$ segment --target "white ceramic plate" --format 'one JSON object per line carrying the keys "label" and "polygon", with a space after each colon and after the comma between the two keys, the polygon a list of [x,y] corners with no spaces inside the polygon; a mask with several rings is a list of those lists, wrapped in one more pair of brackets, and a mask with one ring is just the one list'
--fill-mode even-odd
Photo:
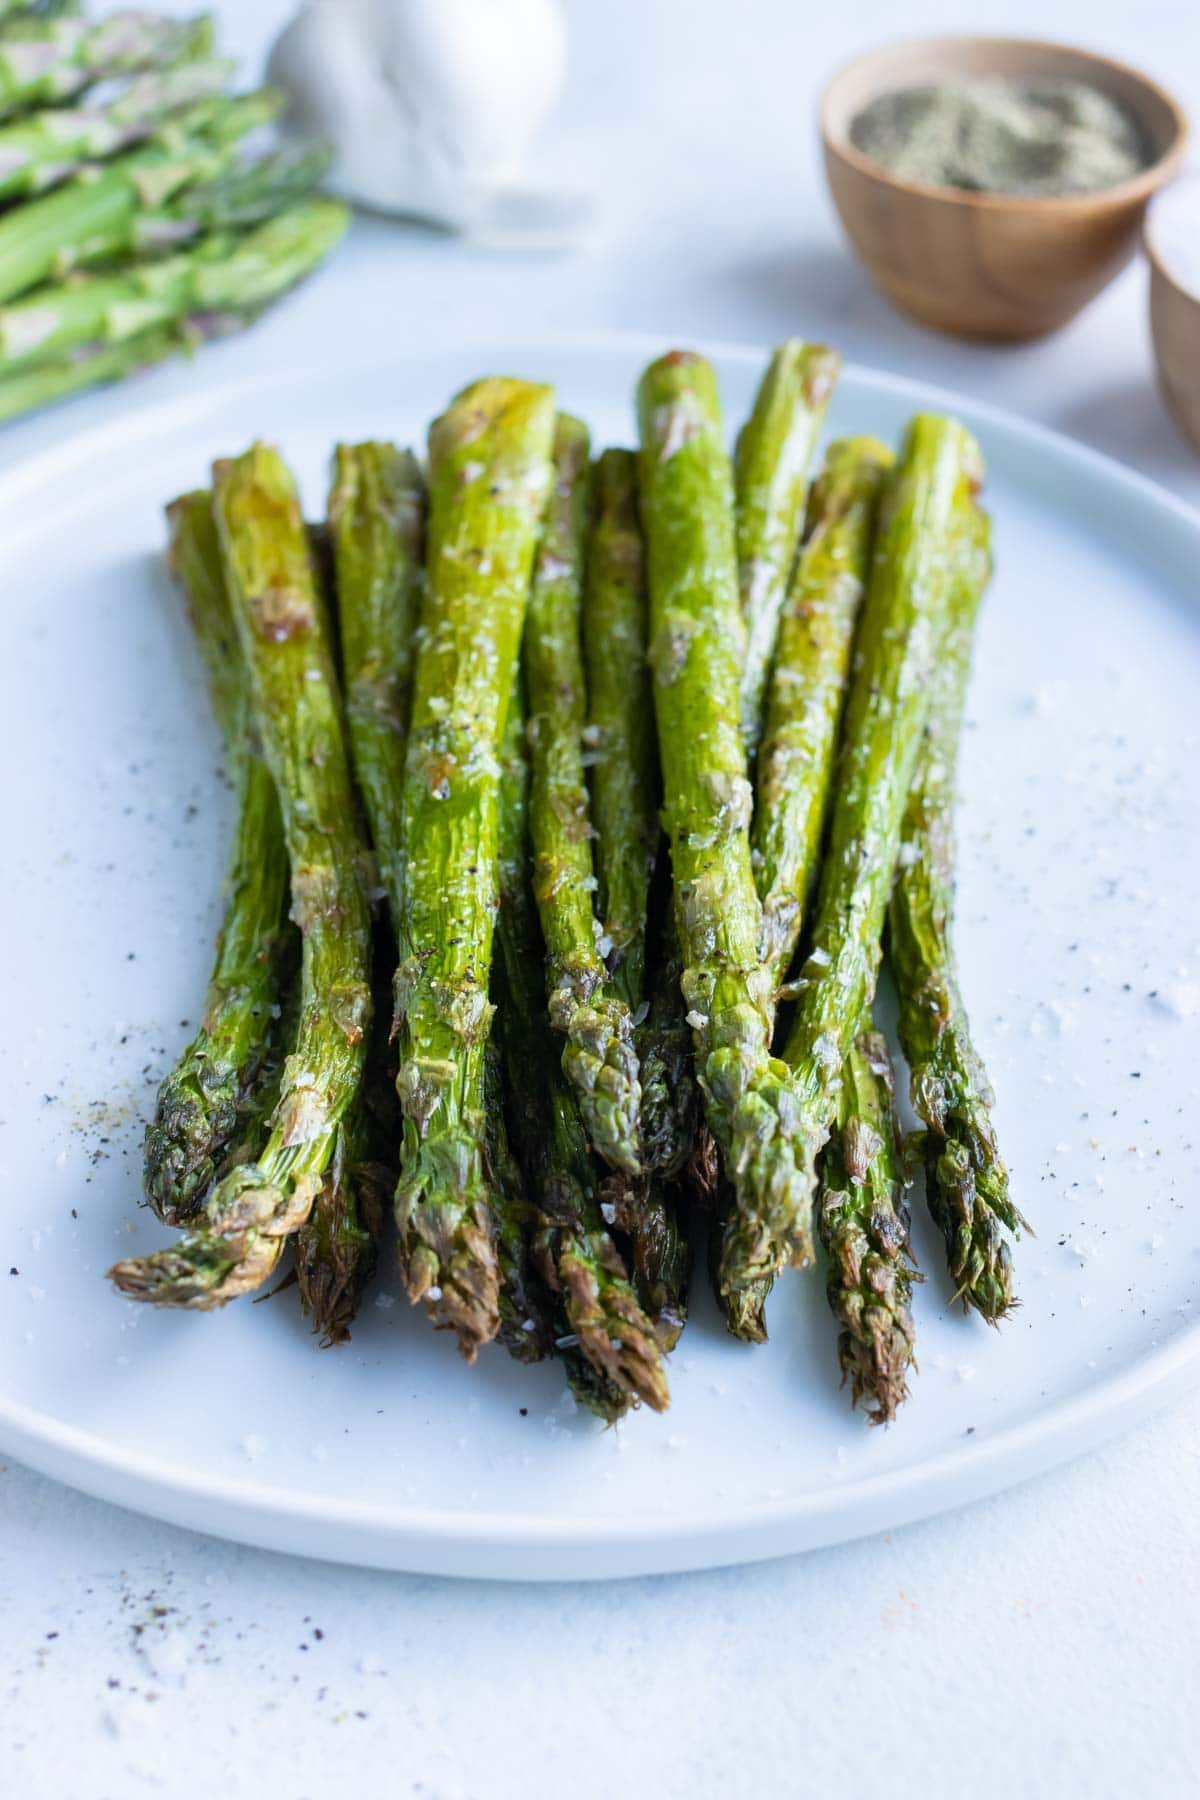
{"label": "white ceramic plate", "polygon": [[[830,429],[895,437],[917,407],[954,409],[979,433],[987,458],[999,564],[979,642],[963,771],[960,949],[971,1012],[1000,1096],[998,1119],[1019,1202],[1039,1231],[1017,1249],[1022,1311],[999,1332],[951,1310],[937,1242],[917,1208],[919,1377],[895,1428],[871,1431],[836,1386],[833,1325],[816,1275],[789,1277],[772,1298],[770,1347],[748,1350],[725,1337],[703,1295],[672,1364],[673,1410],[604,1432],[570,1406],[555,1368],[520,1369],[497,1350],[470,1372],[406,1305],[387,1270],[346,1349],[321,1352],[299,1318],[294,1294],[210,1316],[155,1314],[117,1301],[101,1277],[113,1259],[167,1235],[138,1204],[141,1119],[195,1017],[213,937],[230,811],[198,661],[162,564],[161,503],[257,433],[283,445],[317,511],[335,438],[380,435],[413,441],[454,388],[489,368],[553,380],[601,443],[631,441],[633,382],[657,343],[496,345],[292,376],[145,407],[27,462],[0,485],[6,599],[0,612],[5,878],[0,895],[5,1030],[0,1035],[0,1447],[58,1478],[171,1521],[276,1548],[405,1569],[500,1577],[596,1577],[717,1565],[821,1545],[930,1514],[1041,1470],[1128,1424],[1197,1373],[1200,1341],[1192,1303],[1200,1268],[1200,1210],[1190,1203],[1200,1119],[1200,798],[1194,778],[1200,672],[1200,519],[1116,464],[981,407],[862,369],[845,374]],[[745,414],[763,359],[750,350],[714,349],[730,422]]]}

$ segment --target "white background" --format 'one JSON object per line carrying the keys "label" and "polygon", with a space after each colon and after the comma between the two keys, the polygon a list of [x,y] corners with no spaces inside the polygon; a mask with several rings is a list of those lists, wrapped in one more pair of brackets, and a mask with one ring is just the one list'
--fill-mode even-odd
{"label": "white background", "polygon": [[[110,1800],[147,1792],[314,1797],[339,1789],[440,1800],[645,1793],[708,1795],[1156,1795],[1200,1790],[1194,1671],[1200,1651],[1200,1400],[1190,1400],[1104,1453],[985,1504],[880,1539],[749,1570],[593,1587],[493,1587],[376,1575],[273,1557],[188,1535],[77,1497],[11,1464],[0,1473],[0,1792]],[[1083,437],[1200,503],[1200,468],[1162,413],[1152,382],[1143,269],[1135,268],[1059,339],[1025,349],[966,348],[925,334],[888,311],[844,252],[825,194],[815,144],[815,99],[824,78],[843,58],[896,32],[897,10],[876,0],[817,8],[798,0],[574,0],[570,91],[544,144],[547,180],[594,191],[602,209],[595,243],[569,259],[491,256],[432,233],[364,223],[334,265],[250,337],[147,379],[147,395],[321,357],[324,343],[387,320],[400,344],[614,328],[768,342],[794,332],[832,340],[854,359],[954,386]],[[911,0],[902,28],[1024,31],[1088,44],[1147,66],[1200,115],[1200,29],[1181,0],[1059,0],[985,8]],[[0,466],[131,401],[125,389],[0,436]],[[225,37],[253,61],[289,10],[285,0],[230,0]]]}

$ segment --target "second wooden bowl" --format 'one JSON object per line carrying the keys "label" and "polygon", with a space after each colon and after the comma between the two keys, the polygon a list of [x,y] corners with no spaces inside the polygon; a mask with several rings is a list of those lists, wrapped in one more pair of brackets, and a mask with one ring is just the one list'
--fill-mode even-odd
{"label": "second wooden bowl", "polygon": [[[1179,165],[1187,138],[1187,117],[1164,91],[1136,70],[1081,50],[1033,40],[977,37],[944,37],[895,44],[855,60],[834,78],[823,96],[821,124],[826,170],[835,205],[853,246],[876,283],[897,305],[923,323],[954,334],[993,340],[1031,339],[1050,333],[1068,322],[1120,272],[1135,249],[1146,202]],[[849,134],[853,120],[879,94],[909,87],[982,76],[1074,78],[1101,90],[1123,105],[1139,123],[1153,160],[1135,179],[1097,193],[1049,199],[981,194],[898,179],[855,147]]]}

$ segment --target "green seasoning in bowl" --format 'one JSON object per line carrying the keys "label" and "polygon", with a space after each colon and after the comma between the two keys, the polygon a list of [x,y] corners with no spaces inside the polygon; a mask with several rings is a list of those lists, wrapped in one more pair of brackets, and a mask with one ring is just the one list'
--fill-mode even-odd
{"label": "green seasoning in bowl", "polygon": [[898,178],[923,184],[991,194],[1044,198],[1093,193],[1119,185],[1141,173],[1153,160],[1137,121],[1119,103],[1090,84],[1070,79],[1015,79],[990,77],[916,86],[879,95],[852,120],[849,136],[854,146]]}

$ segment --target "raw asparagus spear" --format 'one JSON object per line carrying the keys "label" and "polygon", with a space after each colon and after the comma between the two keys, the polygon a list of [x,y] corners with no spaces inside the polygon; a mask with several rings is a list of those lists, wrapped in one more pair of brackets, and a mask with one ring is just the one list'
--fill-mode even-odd
{"label": "raw asparagus spear", "polygon": [[769,1054],[773,993],[759,954],[761,917],[749,847],[751,797],[739,724],[741,622],[738,599],[732,473],[722,443],[715,378],[710,366],[696,355],[676,351],[649,368],[640,380],[640,498],[648,551],[652,672],[683,970],[681,985],[694,1035],[695,1065],[710,1124],[723,1152],[745,1224],[725,1279],[734,1284],[770,1272],[784,1255],[803,1262],[811,1257],[810,1205],[794,1137],[791,1079],[786,1068]]}
{"label": "raw asparagus spear", "polygon": [[[823,865],[813,939],[785,1057],[794,1072],[794,1130],[802,1155],[804,1193],[815,1190],[816,1160],[834,1121],[839,1080],[858,1024],[874,993],[884,916],[897,863],[902,821],[928,713],[931,681],[948,622],[961,512],[982,477],[978,448],[962,426],[931,414],[914,418],[881,520],[870,588],[859,632],[827,852]],[[744,1244],[757,1253],[764,1222],[777,1243],[785,1240],[794,1216],[778,1210],[773,1217],[740,1219],[726,1243],[726,1262],[742,1263]]]}
{"label": "raw asparagus spear", "polygon": [[415,456],[387,442],[337,446],[334,478],[328,505],[329,532],[335,561],[346,712],[356,775],[366,810],[380,876],[397,929],[403,908],[402,805],[413,646],[421,595],[426,508],[424,482]]}
{"label": "raw asparagus spear", "polygon": [[591,895],[595,887],[588,798],[583,759],[586,700],[580,624],[588,499],[588,433],[578,420],[560,414],[554,439],[554,480],[533,577],[523,649],[528,690],[532,777],[530,821],[535,893],[546,949],[550,1019],[565,1036],[564,1070],[578,1090],[584,1122],[596,1151],[615,1168],[637,1172],[639,1086],[630,1007],[610,987]]}
{"label": "raw asparagus spear", "polygon": [[1002,1232],[1030,1229],[1012,1200],[991,1117],[992,1091],[972,1041],[959,987],[952,943],[954,884],[953,810],[958,746],[976,615],[991,569],[986,514],[974,508],[952,601],[951,624],[933,680],[929,715],[904,818],[898,874],[888,916],[888,949],[900,1003],[898,1031],[910,1066],[912,1104],[927,1127],[923,1143],[929,1208],[945,1240],[950,1272],[959,1296],[992,1324],[1014,1307],[1011,1254]]}
{"label": "raw asparagus spear", "polygon": [[574,1357],[566,1358],[568,1377],[580,1401],[611,1419],[635,1396],[660,1411],[669,1402],[656,1336],[630,1287],[624,1266],[599,1210],[596,1176],[574,1087],[566,1081],[550,1031],[539,972],[544,948],[528,873],[530,776],[522,729],[524,696],[519,677],[511,690],[504,744],[498,866],[500,905],[497,928],[498,1040],[505,1065],[513,1139],[530,1189],[545,1219],[545,1273],[561,1304],[569,1336],[596,1374],[587,1378]]}
{"label": "raw asparagus spear", "polygon": [[742,731],[748,757],[753,764],[761,732],[763,700],[785,599],[803,529],[809,470],[820,429],[842,363],[839,354],[827,348],[790,339],[774,351],[756,397],[754,408],[738,439],[735,462],[739,586],[745,633],[745,652],[741,688]]}
{"label": "raw asparagus spear", "polygon": [[209,491],[185,494],[168,507],[171,568],[183,591],[209,677],[212,699],[238,789],[239,814],[226,883],[227,903],[215,964],[208,986],[202,1027],[159,1089],[155,1115],[145,1132],[145,1192],[152,1209],[168,1224],[182,1225],[196,1213],[240,1132],[264,1062],[281,983],[281,954],[287,932],[288,863],[273,778],[247,737],[248,709],[243,660],[222,568]]}
{"label": "raw asparagus spear", "polygon": [[843,1071],[836,1125],[823,1154],[817,1215],[820,1238],[828,1256],[826,1283],[829,1304],[840,1325],[838,1352],[843,1379],[850,1379],[853,1404],[866,1396],[873,1424],[889,1423],[907,1394],[907,1375],[914,1355],[914,1327],[908,1304],[914,1275],[908,1246],[909,1214],[904,1198],[905,1171],[894,1111],[894,1077],[887,1045],[867,1014],[851,1045]]}
{"label": "raw asparagus spear", "polygon": [[285,1240],[305,1224],[345,1127],[360,1099],[370,1010],[368,918],[352,790],[330,645],[295,486],[279,455],[260,443],[236,460],[214,469],[214,505],[226,578],[253,696],[254,721],[279,797],[292,874],[292,914],[302,933],[299,1023],[269,1136],[257,1159],[231,1170],[207,1198],[204,1229],[187,1235],[176,1248],[114,1267],[112,1278],[131,1298],[209,1309],[261,1285],[277,1266]]}
{"label": "raw asparagus spear", "polygon": [[413,1302],[424,1299],[436,1323],[454,1329],[467,1359],[499,1329],[498,1276],[485,1162],[484,1048],[492,1018],[488,995],[497,886],[498,756],[542,513],[550,484],[555,395],[549,388],[493,377],[465,389],[430,430],[430,506],[426,585],[415,671],[403,802],[400,947],[396,1003],[401,1055],[398,1088],[405,1116],[402,1171],[396,1199],[402,1261]]}
{"label": "raw asparagus spear", "polygon": [[659,837],[657,753],[654,738],[652,691],[647,660],[647,611],[643,545],[637,499],[637,464],[634,452],[610,448],[597,459],[593,473],[593,514],[587,552],[583,628],[588,697],[588,720],[585,737],[590,768],[591,816],[595,830],[598,909],[608,947],[606,958],[614,991],[634,1011],[643,999],[649,890]]}
{"label": "raw asparagus spear", "polygon": [[160,123],[181,108],[221,94],[237,66],[229,59],[207,57],[144,74],[113,99],[36,111],[0,127],[0,197],[7,199],[36,195],[78,172],[81,164],[109,157],[150,135]]}
{"label": "raw asparagus spear", "polygon": [[878,504],[885,473],[893,460],[889,451],[872,438],[835,442],[811,497],[809,534],[796,567],[780,623],[777,653],[769,684],[752,839],[758,885],[763,904],[762,954],[776,985],[784,978],[799,941],[804,911],[819,867],[819,852],[833,784],[833,769],[856,624],[868,575]]}
{"label": "raw asparagus spear", "polygon": [[205,239],[192,250],[161,261],[115,273],[78,277],[70,283],[44,287],[0,309],[0,381],[10,373],[88,345],[122,344],[150,330],[175,324],[192,316],[248,311],[265,305],[302,280],[329,252],[347,227],[348,211],[340,202],[317,198],[302,201],[245,236]]}
{"label": "raw asparagus spear", "polygon": [[214,207],[211,193],[203,189],[193,208],[181,193],[189,184],[208,181],[230,167],[236,156],[238,138],[274,116],[279,106],[278,97],[266,91],[223,102],[221,133],[167,134],[67,182],[64,186],[0,217],[0,300],[8,300],[79,265],[101,261],[195,236],[202,230],[230,229],[234,221]]}
{"label": "raw asparagus spear", "polygon": [[[74,352],[0,380],[0,423],[6,422],[92,388],[119,381],[191,349],[202,334],[180,329],[165,329],[143,333],[121,344]],[[223,317],[215,329],[212,321],[205,321],[203,336],[208,337],[239,328],[244,320]]]}
{"label": "raw asparagus spear", "polygon": [[0,116],[72,98],[92,83],[125,74],[165,67],[188,59],[208,56],[213,46],[212,20],[206,16],[188,20],[174,20],[145,12],[123,11],[98,21],[66,18],[27,21],[15,20],[0,34]]}

